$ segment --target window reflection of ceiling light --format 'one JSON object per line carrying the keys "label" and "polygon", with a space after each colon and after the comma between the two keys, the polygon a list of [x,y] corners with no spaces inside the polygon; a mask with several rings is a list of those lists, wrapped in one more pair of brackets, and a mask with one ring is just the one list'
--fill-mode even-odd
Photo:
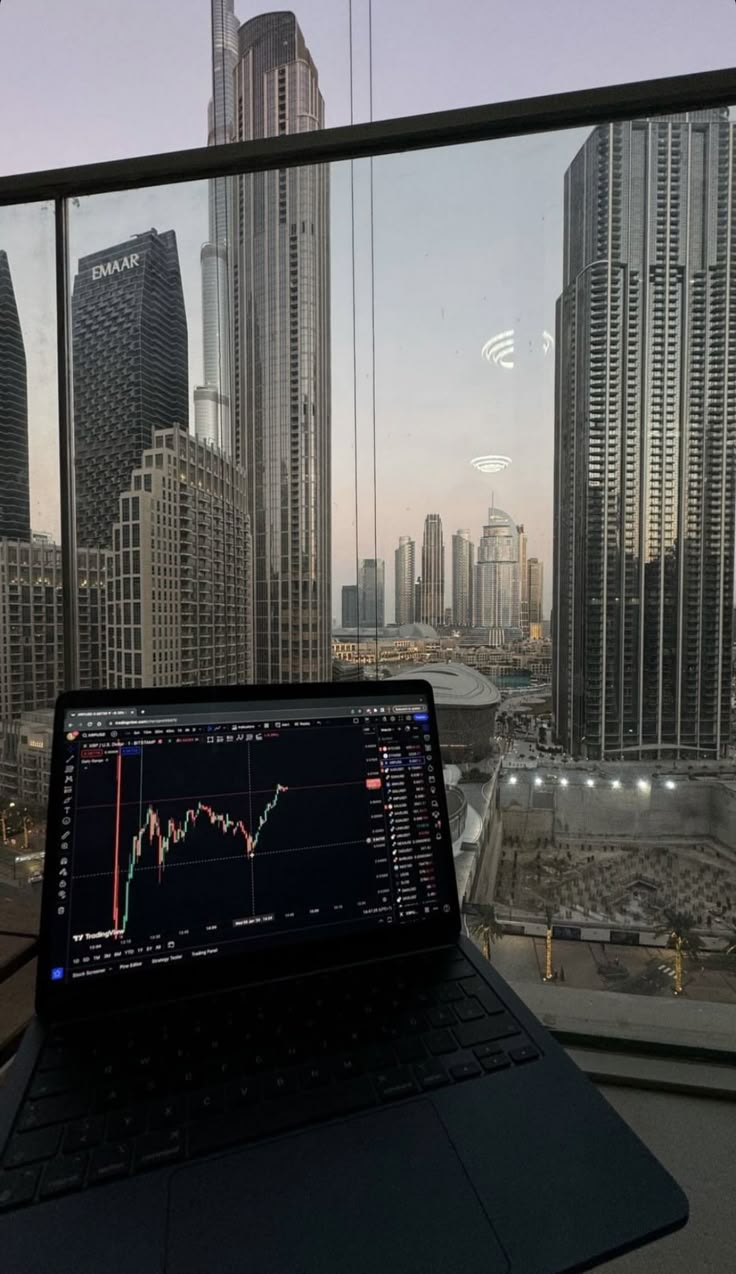
{"label": "window reflection of ceiling light", "polygon": [[480,472],[493,474],[501,471],[507,468],[512,462],[510,457],[502,455],[487,455],[473,458],[470,463],[474,467]]}
{"label": "window reflection of ceiling light", "polygon": [[[498,333],[487,340],[481,348],[481,355],[487,361],[507,370],[512,370],[515,365],[514,359],[515,349],[515,329],[509,329]],[[546,329],[542,331],[541,343],[543,356],[547,356],[554,347],[554,336]]]}

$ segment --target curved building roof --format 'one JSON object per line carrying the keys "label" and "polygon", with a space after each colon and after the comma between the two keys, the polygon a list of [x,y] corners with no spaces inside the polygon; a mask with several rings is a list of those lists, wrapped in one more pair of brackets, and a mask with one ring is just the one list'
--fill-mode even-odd
{"label": "curved building roof", "polygon": [[477,670],[461,663],[448,663],[434,662],[415,667],[408,671],[399,671],[392,679],[419,679],[429,681],[432,686],[437,707],[487,708],[500,703],[501,695],[496,686]]}

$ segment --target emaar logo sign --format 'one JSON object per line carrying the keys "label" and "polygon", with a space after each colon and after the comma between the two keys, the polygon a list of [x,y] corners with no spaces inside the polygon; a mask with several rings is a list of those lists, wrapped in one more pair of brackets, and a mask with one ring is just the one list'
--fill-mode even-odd
{"label": "emaar logo sign", "polygon": [[98,280],[139,266],[140,254],[130,254],[129,256],[92,266],[92,276],[93,280]]}

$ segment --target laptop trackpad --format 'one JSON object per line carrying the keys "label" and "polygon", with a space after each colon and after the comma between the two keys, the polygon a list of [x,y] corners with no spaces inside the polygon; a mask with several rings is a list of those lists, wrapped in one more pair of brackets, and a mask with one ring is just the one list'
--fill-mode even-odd
{"label": "laptop trackpad", "polygon": [[387,1270],[404,1274],[478,1274],[504,1274],[509,1265],[441,1122],[429,1101],[372,1113],[182,1169],[172,1176],[169,1195],[166,1274],[347,1274],[382,1274]]}

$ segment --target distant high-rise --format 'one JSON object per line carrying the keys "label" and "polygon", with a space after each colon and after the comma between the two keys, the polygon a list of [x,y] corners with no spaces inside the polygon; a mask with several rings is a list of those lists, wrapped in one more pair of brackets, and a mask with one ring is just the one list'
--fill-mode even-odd
{"label": "distant high-rise", "polygon": [[422,578],[420,622],[434,626],[441,626],[444,620],[444,545],[440,514],[432,513],[425,517],[422,551]]}
{"label": "distant high-rise", "polygon": [[72,295],[73,377],[75,426],[77,538],[79,545],[110,548],[120,492],[127,488],[132,470],[141,463],[142,452],[151,444],[154,429],[175,424],[187,428],[189,399],[187,327],[175,232],[150,230],[80,259]]}
{"label": "distant high-rise", "polygon": [[[329,679],[331,668],[331,529],[330,452],[331,420],[329,233],[328,164],[270,169],[234,178],[237,215],[231,261],[233,297],[234,425],[235,460],[247,474],[254,549],[255,640],[255,678],[259,683]],[[269,12],[240,25],[234,77],[234,138],[240,141],[302,133],[324,127],[324,107],[315,66],[293,12]]]}
{"label": "distant high-rise", "polygon": [[395,562],[395,623],[400,626],[413,623],[415,618],[414,598],[415,584],[415,542],[410,536],[400,536],[399,545],[394,554]]}
{"label": "distant high-rise", "polygon": [[468,529],[459,529],[452,539],[452,622],[459,627],[470,627],[473,621],[473,576],[475,551]]}
{"label": "distant high-rise", "polygon": [[519,584],[519,625],[523,638],[529,638],[529,614],[528,591],[527,558],[527,536],[523,523],[517,527],[518,543],[518,556],[519,570],[518,574]]}
{"label": "distant high-rise", "polygon": [[358,585],[343,585],[341,596],[341,626],[344,628],[357,628],[359,611],[358,608]]}
{"label": "distant high-rise", "polygon": [[146,450],[119,497],[109,569],[108,612],[108,685],[122,687],[243,683],[251,680],[250,643],[243,639],[251,630],[251,559],[245,476],[226,456],[176,428],[155,432],[151,447]]}
{"label": "distant high-rise", "polygon": [[0,249],[0,536],[30,541],[30,513],[28,435],[27,374],[25,348],[7,254]]}
{"label": "distant high-rise", "polygon": [[543,620],[543,564],[537,557],[529,557],[527,564],[527,587],[528,609],[528,624],[541,624]]}
{"label": "distant high-rise", "polygon": [[493,507],[488,510],[488,522],[484,527],[479,545],[474,577],[473,613],[475,626],[501,629],[520,628],[520,602],[518,529],[513,519],[502,510]]}
{"label": "distant high-rise", "polygon": [[358,591],[359,616],[360,624],[370,628],[383,627],[385,623],[385,562],[381,559],[364,559],[360,565]]}
{"label": "distant high-rise", "polygon": [[572,755],[642,759],[723,756],[729,743],[735,522],[734,447],[736,436],[736,146],[727,108],[598,126],[583,145],[565,174],[563,290],[557,304],[554,496],[553,702],[558,738]]}
{"label": "distant high-rise", "polygon": [[[233,177],[214,178],[209,182],[208,240],[202,247],[200,256],[202,300],[203,362],[203,383],[194,389],[195,433],[198,439],[216,446],[225,454],[232,455],[234,447],[232,411],[232,369],[233,363],[231,305],[232,254],[236,222]],[[233,141],[235,136],[234,72],[238,57],[238,21],[233,12],[233,0],[211,0],[212,62],[213,94],[208,107],[208,145],[221,145]]]}
{"label": "distant high-rise", "polygon": [[[51,707],[64,684],[62,561],[61,547],[45,538],[33,538],[31,542],[0,538],[0,723],[5,729],[24,712]],[[95,549],[79,549],[77,556],[78,590],[77,594],[80,673],[80,687],[91,688],[105,683],[106,623],[106,553]]]}

